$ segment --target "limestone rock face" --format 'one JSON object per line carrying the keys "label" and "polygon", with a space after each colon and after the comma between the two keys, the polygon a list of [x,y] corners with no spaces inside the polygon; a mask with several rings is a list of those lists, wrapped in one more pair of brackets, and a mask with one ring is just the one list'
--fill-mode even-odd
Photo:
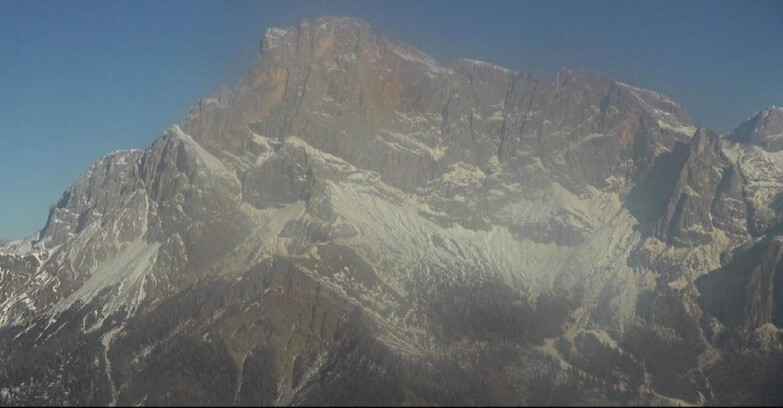
{"label": "limestone rock face", "polygon": [[746,234],[748,231],[747,218],[748,220],[748,204],[745,200],[743,195],[744,185],[740,171],[736,163],[730,162],[723,170],[721,181],[711,205],[711,209],[712,221],[714,226],[734,234]]}
{"label": "limestone rock face", "polygon": [[[706,245],[711,239],[713,211],[713,203],[720,199],[719,194],[736,199],[736,191],[718,191],[724,177],[728,177],[726,189],[731,187],[731,174],[723,174],[732,171],[731,165],[722,152],[719,134],[700,127],[691,139],[687,151],[687,156],[679,173],[676,185],[663,215],[656,226],[656,234],[671,245],[682,246]],[[716,205],[720,205],[721,201],[717,201]],[[728,196],[734,192],[734,197]]]}
{"label": "limestone rock face", "polygon": [[[59,404],[545,404],[608,403],[647,404],[780,402],[781,320],[780,281],[783,159],[774,146],[778,110],[763,111],[725,138],[706,128],[695,128],[685,110],[665,95],[627,85],[587,70],[563,69],[547,79],[464,58],[445,68],[417,48],[391,42],[357,19],[331,17],[305,21],[293,27],[265,31],[260,56],[233,90],[225,88],[196,104],[182,121],[166,130],[144,151],[118,151],[99,160],[55,202],[43,229],[25,240],[0,243],[0,405]],[[725,373],[748,381],[732,387]]]}
{"label": "limestone rock face", "polygon": [[732,326],[744,326],[750,329],[758,329],[768,324],[773,324],[779,327],[783,324],[783,279],[781,264],[783,260],[783,241],[777,236],[763,240],[759,243],[738,249],[732,261],[723,268],[697,281],[701,294],[700,301],[704,308],[726,324]]}

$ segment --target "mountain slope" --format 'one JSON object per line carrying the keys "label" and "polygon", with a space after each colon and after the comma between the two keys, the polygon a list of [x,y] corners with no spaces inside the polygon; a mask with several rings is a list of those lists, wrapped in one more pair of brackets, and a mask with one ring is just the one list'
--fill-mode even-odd
{"label": "mountain slope", "polygon": [[[778,190],[775,173],[762,171],[783,162],[748,137],[723,139],[708,129],[694,127],[687,113],[669,98],[583,70],[562,69],[552,78],[539,78],[478,61],[461,60],[446,69],[420,51],[373,34],[366,23],[348,18],[323,18],[265,32],[260,57],[233,90],[224,89],[197,104],[182,122],[166,130],[144,151],[118,151],[101,159],[76,181],[53,206],[44,229],[28,241],[0,247],[0,401],[4,404],[140,404],[537,403],[725,403],[781,401],[773,386],[781,375],[778,280],[777,209],[765,210]],[[768,361],[745,386],[756,391],[749,396],[716,385],[754,359]],[[745,259],[757,252],[765,253],[758,265]]]}

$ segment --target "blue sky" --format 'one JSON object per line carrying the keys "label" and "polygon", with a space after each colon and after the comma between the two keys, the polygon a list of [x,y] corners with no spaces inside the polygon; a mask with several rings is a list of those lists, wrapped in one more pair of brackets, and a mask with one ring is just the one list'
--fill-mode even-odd
{"label": "blue sky", "polygon": [[118,149],[146,147],[164,128],[178,121],[199,98],[212,95],[221,85],[233,86],[258,55],[260,35],[269,27],[287,27],[303,19],[326,15],[345,15],[361,18],[392,40],[413,44],[446,65],[461,57],[487,60],[507,67],[549,77],[562,66],[593,69],[621,81],[663,92],[685,106],[696,123],[726,132],[748,116],[769,105],[783,105],[783,1],[559,1],[487,2],[481,1],[307,2],[297,1],[145,2],[84,1],[52,2],[0,1],[0,237],[21,238],[44,226],[50,204],[98,157]]}

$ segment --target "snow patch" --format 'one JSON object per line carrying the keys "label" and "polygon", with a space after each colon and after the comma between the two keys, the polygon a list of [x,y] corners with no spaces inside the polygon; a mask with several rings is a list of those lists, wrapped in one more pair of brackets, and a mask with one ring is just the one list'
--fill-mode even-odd
{"label": "snow patch", "polygon": [[103,289],[117,285],[113,298],[104,307],[104,314],[109,315],[119,309],[122,304],[131,304],[134,299],[133,292],[138,293],[138,289],[133,290],[132,286],[140,281],[151,269],[157,256],[158,251],[161,246],[160,243],[147,243],[140,238],[128,245],[115,256],[103,264],[99,265],[97,269],[90,277],[78,290],[59,302],[52,308],[52,312],[62,312],[75,302],[80,299],[85,305],[98,295]]}

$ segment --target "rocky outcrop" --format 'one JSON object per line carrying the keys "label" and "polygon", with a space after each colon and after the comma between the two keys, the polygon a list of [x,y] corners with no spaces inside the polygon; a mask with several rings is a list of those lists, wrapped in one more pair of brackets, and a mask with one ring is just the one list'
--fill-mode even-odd
{"label": "rocky outcrop", "polygon": [[729,327],[741,326],[751,330],[758,329],[767,324],[771,323],[779,327],[783,324],[783,240],[778,236],[770,236],[756,244],[738,249],[729,263],[724,267],[700,278],[696,283],[701,294],[699,300],[703,308]]}
{"label": "rocky outcrop", "polygon": [[743,194],[744,192],[744,185],[738,165],[731,161],[727,166],[724,167],[722,177],[717,189],[711,206],[712,222],[714,226],[730,233],[739,235],[748,234],[748,206]]}
{"label": "rocky outcrop", "polygon": [[139,185],[135,185],[134,171],[143,151],[134,151],[119,151],[104,157],[78,178],[76,182],[65,191],[50,212],[49,218],[41,233],[41,240],[49,248],[61,245],[74,236],[102,221],[103,215],[119,208],[125,209],[128,214],[125,218],[118,218],[114,226],[117,239],[122,242],[132,239],[142,231],[145,221],[143,216],[136,216],[146,210],[146,195]]}
{"label": "rocky outcrop", "polygon": [[687,157],[679,173],[675,188],[670,197],[664,213],[657,223],[653,233],[671,245],[682,246],[704,245],[710,242],[712,228],[712,202],[733,191],[718,190],[727,169],[731,169],[731,165],[722,153],[720,137],[716,132],[700,127],[691,139],[687,152]]}

